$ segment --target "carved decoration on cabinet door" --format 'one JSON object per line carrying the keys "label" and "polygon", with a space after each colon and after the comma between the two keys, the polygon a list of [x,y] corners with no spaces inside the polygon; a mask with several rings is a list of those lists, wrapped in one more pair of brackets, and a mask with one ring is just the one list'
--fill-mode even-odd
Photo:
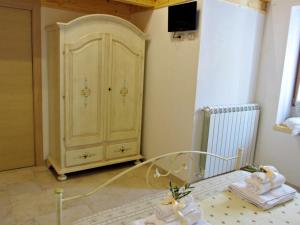
{"label": "carved decoration on cabinet door", "polygon": [[105,40],[104,35],[95,33],[84,37],[75,43],[65,45],[65,58],[66,80],[65,84],[66,106],[65,126],[66,140],[66,147],[100,143],[104,140],[104,87],[104,67],[105,59],[104,55],[105,49]]}
{"label": "carved decoration on cabinet door", "polygon": [[126,85],[126,80],[124,80],[124,84],[120,91],[121,96],[122,94],[123,99],[123,103],[125,103],[127,94],[128,94],[128,89]]}
{"label": "carved decoration on cabinet door", "polygon": [[142,89],[142,74],[143,72],[141,67],[142,53],[124,41],[114,37],[111,39],[110,66],[110,73],[109,80],[112,90],[119,90],[116,92],[113,91],[109,92],[108,126],[108,139],[111,140],[135,138],[138,138],[139,132],[141,114],[140,116]]}
{"label": "carved decoration on cabinet door", "polygon": [[83,89],[82,89],[80,93],[81,93],[81,95],[85,98],[84,105],[86,108],[88,104],[87,99],[91,94],[91,89],[88,87],[87,82],[87,78],[85,78],[84,81],[85,81],[85,85]]}

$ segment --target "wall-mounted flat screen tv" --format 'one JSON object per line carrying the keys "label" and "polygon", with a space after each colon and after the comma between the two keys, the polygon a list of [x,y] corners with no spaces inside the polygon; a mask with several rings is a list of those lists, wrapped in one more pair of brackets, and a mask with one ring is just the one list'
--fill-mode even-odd
{"label": "wall-mounted flat screen tv", "polygon": [[168,9],[168,32],[189,31],[196,30],[197,28],[197,3],[198,2],[195,1],[191,2],[172,6],[171,5]]}

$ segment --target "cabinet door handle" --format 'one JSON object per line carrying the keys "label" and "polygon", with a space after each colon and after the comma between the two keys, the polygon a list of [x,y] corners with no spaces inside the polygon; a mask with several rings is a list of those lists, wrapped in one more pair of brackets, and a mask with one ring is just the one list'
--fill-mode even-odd
{"label": "cabinet door handle", "polygon": [[108,90],[109,91],[113,90],[109,87]]}

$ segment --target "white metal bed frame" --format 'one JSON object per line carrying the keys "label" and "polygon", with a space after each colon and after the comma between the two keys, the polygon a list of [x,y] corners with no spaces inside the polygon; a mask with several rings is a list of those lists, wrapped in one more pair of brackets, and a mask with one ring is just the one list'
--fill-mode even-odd
{"label": "white metal bed frame", "polygon": [[[66,198],[63,196],[64,190],[60,188],[55,189],[56,203],[57,225],[63,225],[63,203],[82,198],[87,197],[97,192],[128,173],[145,165],[150,164],[149,168],[147,170],[146,177],[146,181],[149,186],[149,178],[151,170],[156,165],[155,163],[159,160],[174,156],[171,163],[171,168],[167,171],[161,172],[157,167],[154,176],[155,178],[164,177],[168,176],[172,174],[177,174],[182,171],[187,169],[187,164],[183,163],[176,169],[173,168],[173,166],[177,161],[180,156],[185,155],[191,154],[201,155],[205,155],[217,158],[225,161],[225,162],[236,159],[235,166],[235,170],[239,170],[241,166],[242,154],[242,149],[239,149],[236,156],[227,158],[206,152],[198,151],[184,151],[176,152],[165,154],[159,156],[145,161],[130,168],[129,168],[105,182],[99,185],[90,192],[84,194],[67,197]],[[184,218],[182,218],[182,224],[185,224]],[[191,162],[193,163],[193,159]]]}

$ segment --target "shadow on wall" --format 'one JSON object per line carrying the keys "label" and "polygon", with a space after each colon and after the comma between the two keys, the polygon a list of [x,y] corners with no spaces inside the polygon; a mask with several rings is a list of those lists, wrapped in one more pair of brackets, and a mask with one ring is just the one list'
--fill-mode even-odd
{"label": "shadow on wall", "polygon": [[153,13],[153,9],[149,10],[146,10],[141,13],[137,13],[131,16],[130,20],[129,21],[133,23],[135,25],[140,29],[145,32],[147,29],[148,25]]}
{"label": "shadow on wall", "polygon": [[194,121],[193,144],[193,150],[202,150],[201,148],[202,134],[204,118],[204,114],[202,110],[203,109],[198,109],[195,113]]}

